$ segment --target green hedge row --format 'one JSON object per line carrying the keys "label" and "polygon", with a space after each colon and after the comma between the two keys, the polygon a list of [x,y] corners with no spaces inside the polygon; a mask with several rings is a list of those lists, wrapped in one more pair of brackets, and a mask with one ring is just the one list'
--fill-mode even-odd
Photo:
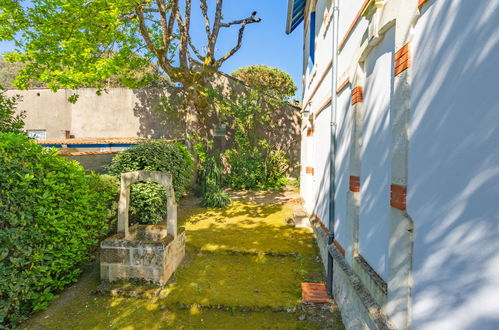
{"label": "green hedge row", "polygon": [[84,169],[74,161],[69,161],[57,155],[55,150],[45,149],[22,135],[11,133],[0,133],[0,327],[14,327],[31,312],[45,308],[67,284],[74,282],[81,272],[80,266],[90,258],[89,250],[97,244],[99,239],[109,231],[110,205],[114,202],[117,192],[117,183],[115,179],[103,179],[95,175],[85,175]]}

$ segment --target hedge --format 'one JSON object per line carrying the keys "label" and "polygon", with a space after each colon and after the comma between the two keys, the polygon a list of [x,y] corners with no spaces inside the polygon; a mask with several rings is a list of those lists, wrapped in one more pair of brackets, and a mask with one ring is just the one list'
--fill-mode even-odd
{"label": "hedge", "polygon": [[[82,264],[90,259],[90,249],[96,246],[100,237],[109,231],[108,209],[116,193],[101,185],[96,185],[97,177],[85,175],[84,169],[74,161],[69,161],[57,155],[57,151],[43,148],[23,135],[11,133],[0,133],[0,327],[14,327],[33,311],[44,309],[66,285],[75,281],[80,274]],[[94,190],[96,186],[100,187],[100,191]]]}

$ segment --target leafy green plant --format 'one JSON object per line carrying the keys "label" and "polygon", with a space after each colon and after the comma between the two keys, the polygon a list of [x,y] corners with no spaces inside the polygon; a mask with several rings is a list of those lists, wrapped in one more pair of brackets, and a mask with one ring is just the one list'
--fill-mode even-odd
{"label": "leafy green plant", "polygon": [[109,231],[114,231],[117,220],[118,204],[120,189],[120,182],[117,177],[106,174],[100,175],[102,174],[92,173],[87,177],[92,191],[97,194],[101,196],[103,200],[108,201],[107,208],[107,217],[108,221]]}
{"label": "leafy green plant", "polygon": [[222,99],[220,107],[226,122],[229,122],[233,138],[232,147],[223,152],[227,165],[227,175],[224,176],[225,184],[234,189],[254,189],[258,190],[279,189],[287,183],[286,176],[289,166],[289,162],[285,155],[276,147],[272,143],[275,125],[275,119],[271,112],[281,107],[284,101],[262,94],[257,90],[250,90],[233,99]]}
{"label": "leafy green plant", "polygon": [[[193,172],[193,163],[191,154],[185,146],[178,142],[171,143],[163,141],[149,141],[132,147],[115,156],[108,168],[109,173],[118,177],[121,173],[140,170],[169,172],[172,176],[176,200],[179,201],[182,195],[187,193],[191,183]],[[145,182],[132,185],[131,190],[130,213],[132,222],[148,224],[156,224],[164,220],[166,213],[166,193],[163,187],[158,184],[151,182]]]}
{"label": "leafy green plant", "polygon": [[23,111],[16,115],[16,105],[19,100],[20,96],[7,97],[5,94],[5,90],[0,84],[0,132],[8,132],[21,133],[24,126],[23,118],[25,117],[25,113]]}
{"label": "leafy green plant", "polygon": [[108,232],[108,207],[113,195],[105,188],[96,191],[92,183],[94,179],[85,175],[84,169],[75,161],[69,161],[57,155],[57,150],[45,149],[21,134],[9,133],[0,133],[0,327],[14,327],[33,311],[44,309],[66,285],[75,281],[81,272],[80,266],[90,258],[89,249],[97,244],[100,237]]}
{"label": "leafy green plant", "polygon": [[202,198],[201,205],[206,207],[223,208],[231,204],[231,200],[229,194],[222,189],[223,181],[223,168],[216,156],[213,155],[213,149],[212,144],[206,144],[202,142],[198,142],[194,147],[199,162],[198,177],[198,181],[200,185],[200,191]]}
{"label": "leafy green plant", "polygon": [[218,208],[224,208],[231,204],[231,200],[229,194],[220,188],[219,190],[209,191],[204,194],[201,203],[201,205],[205,207]]}

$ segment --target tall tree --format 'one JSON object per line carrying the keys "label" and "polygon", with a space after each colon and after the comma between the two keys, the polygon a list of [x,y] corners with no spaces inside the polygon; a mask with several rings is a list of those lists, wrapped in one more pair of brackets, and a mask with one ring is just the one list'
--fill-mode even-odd
{"label": "tall tree", "polygon": [[241,80],[250,86],[269,95],[283,100],[291,97],[296,93],[297,88],[289,74],[279,69],[270,67],[263,65],[255,65],[241,68],[232,73],[232,76]]}
{"label": "tall tree", "polygon": [[[37,0],[31,2],[31,6],[23,7],[20,0],[3,0],[0,4],[0,40],[15,40],[17,51],[7,55],[6,60],[13,62],[21,62],[24,66],[13,85],[21,89],[28,88],[33,81],[42,81],[53,90],[64,88],[76,89],[85,86],[106,87],[106,79],[119,75],[123,77],[122,81],[134,88],[134,77],[130,73],[153,63],[173,82],[178,82],[183,88],[188,104],[183,104],[185,109],[203,109],[206,105],[203,89],[207,82],[223,63],[237,52],[241,47],[245,30],[248,24],[260,22],[255,12],[242,19],[226,22],[223,18],[223,0],[214,0],[214,14],[210,16],[207,0],[198,1],[204,22],[206,38],[204,45],[195,45],[191,37],[192,0]],[[217,59],[215,52],[221,29],[239,26],[238,36],[233,47]]]}

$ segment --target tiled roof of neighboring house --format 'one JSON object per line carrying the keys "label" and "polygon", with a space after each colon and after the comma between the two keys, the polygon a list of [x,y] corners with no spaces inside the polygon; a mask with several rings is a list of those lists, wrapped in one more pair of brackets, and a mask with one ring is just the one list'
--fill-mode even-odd
{"label": "tiled roof of neighboring house", "polygon": [[45,140],[41,140],[35,141],[39,144],[61,144],[65,145],[69,144],[73,145],[80,144],[133,144],[151,140],[152,139],[130,138],[74,138],[72,139],[63,139]]}

